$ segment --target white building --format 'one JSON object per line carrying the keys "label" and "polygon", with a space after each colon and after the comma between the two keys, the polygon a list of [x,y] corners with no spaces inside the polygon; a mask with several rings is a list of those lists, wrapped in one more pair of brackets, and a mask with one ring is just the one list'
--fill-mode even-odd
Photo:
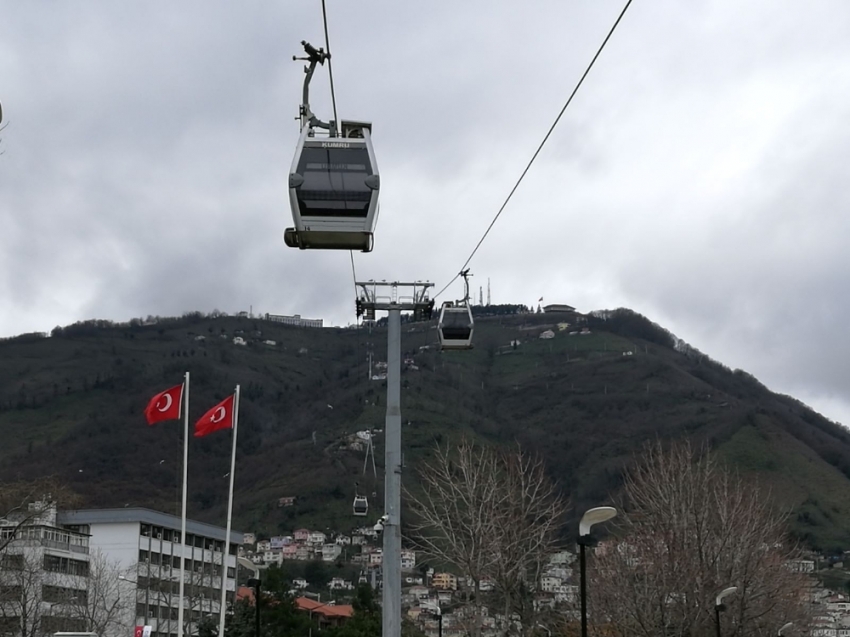
{"label": "white building", "polygon": [[0,635],[22,635],[25,625],[27,634],[33,634],[33,626],[45,635],[61,631],[86,631],[90,628],[84,618],[89,605],[90,546],[88,534],[82,532],[60,528],[57,524],[55,506],[46,502],[31,503],[27,512],[0,521],[0,543],[13,537],[0,557]]}
{"label": "white building", "polygon": [[143,508],[122,508],[60,511],[57,516],[58,523],[69,530],[81,534],[88,534],[92,550],[99,549],[107,558],[116,562],[120,568],[133,571],[126,581],[135,588],[136,607],[129,609],[128,625],[151,625],[151,637],[173,637],[177,634],[181,557],[184,563],[184,621],[187,626],[186,635],[197,634],[197,624],[204,616],[218,618],[223,576],[229,602],[234,600],[236,559],[243,533],[231,531],[229,542],[225,542],[225,529],[213,525],[187,520],[185,553],[180,539],[181,518]]}
{"label": "white building", "polygon": [[326,541],[326,534],[320,531],[311,531],[307,538],[307,543],[313,545],[323,545]]}
{"label": "white building", "polygon": [[322,546],[321,552],[322,560],[326,562],[333,562],[342,552],[342,547],[335,543],[327,543]]}
{"label": "white building", "polygon": [[416,556],[414,550],[402,549],[400,553],[401,565],[401,570],[413,570],[416,565]]}

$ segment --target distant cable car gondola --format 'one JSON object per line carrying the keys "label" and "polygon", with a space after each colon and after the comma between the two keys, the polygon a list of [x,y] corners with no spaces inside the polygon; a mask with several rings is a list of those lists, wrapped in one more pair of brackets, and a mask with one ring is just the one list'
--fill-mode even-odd
{"label": "distant cable car gondola", "polygon": [[464,270],[460,275],[464,278],[465,294],[463,301],[453,302],[443,302],[440,312],[438,326],[438,333],[442,350],[471,349],[474,324],[471,308],[469,304],[469,287],[468,282],[469,270]]}
{"label": "distant cable car gondola", "polygon": [[441,349],[445,350],[466,349],[471,349],[474,324],[470,306],[464,305],[455,305],[451,302],[446,302],[441,307],[438,329]]}
{"label": "distant cable car gondola", "polygon": [[368,512],[368,501],[366,496],[355,495],[353,506],[353,516],[366,516]]}
{"label": "distant cable car gondola", "polygon": [[[284,237],[287,246],[303,249],[353,249],[369,252],[373,246],[373,234],[379,211],[380,178],[371,141],[371,123],[347,121],[323,123],[311,112],[309,104],[309,83],[317,63],[323,64],[328,55],[321,49],[317,50],[303,41],[309,64],[306,70],[301,109],[301,132],[289,175],[288,184],[291,210],[295,227],[286,229]],[[326,129],[329,136],[316,136],[317,129]]]}

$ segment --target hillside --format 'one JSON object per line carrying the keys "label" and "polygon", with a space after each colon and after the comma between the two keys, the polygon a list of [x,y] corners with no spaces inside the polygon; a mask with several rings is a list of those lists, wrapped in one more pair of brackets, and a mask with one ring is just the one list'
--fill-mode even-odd
{"label": "hillside", "polygon": [[[347,437],[358,430],[383,427],[385,383],[368,379],[368,351],[376,361],[386,360],[386,329],[295,328],[258,319],[193,315],[147,325],[80,324],[55,330],[51,338],[28,335],[0,342],[0,424],[5,438],[0,453],[1,480],[57,475],[93,506],[149,506],[170,512],[179,512],[182,424],[175,421],[148,428],[141,413],[150,397],[191,373],[191,422],[240,384],[242,388],[236,484],[235,527],[273,535],[301,525],[344,530],[363,520],[349,514],[356,481],[374,506],[381,500],[383,438],[376,436],[377,479],[362,472],[364,452],[347,449]],[[781,507],[792,511],[792,529],[809,545],[823,549],[850,548],[850,433],[791,398],[773,394],[746,373],[730,370],[677,341],[664,330],[626,309],[589,318],[590,335],[558,330],[558,315],[530,314],[478,318],[475,350],[439,354],[433,323],[403,324],[402,348],[419,369],[406,369],[401,377],[405,485],[415,487],[416,467],[436,443],[466,434],[494,444],[519,443],[544,455],[549,470],[578,511],[605,502],[621,483],[622,472],[647,440],[691,437],[769,489]],[[223,524],[231,436],[222,433],[190,441],[190,516]],[[279,497],[297,496],[295,506],[278,508]],[[537,338],[546,328],[554,330],[554,339]],[[233,345],[233,336],[243,336],[248,346]]]}

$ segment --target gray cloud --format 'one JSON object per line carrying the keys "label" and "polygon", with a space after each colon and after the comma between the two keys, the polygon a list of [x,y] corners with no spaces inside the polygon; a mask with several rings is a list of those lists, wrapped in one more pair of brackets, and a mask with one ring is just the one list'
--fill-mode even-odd
{"label": "gray cloud", "polygon": [[[842,386],[850,348],[843,329],[849,268],[842,246],[848,234],[844,180],[850,137],[850,45],[845,36],[850,7],[838,0],[759,6],[725,0],[634,4],[514,200],[472,263],[476,288],[491,279],[494,302],[565,301],[584,310],[625,305],[642,311],[717,359],[752,372],[774,389],[795,394],[836,418],[850,418],[850,392]],[[298,313],[341,324],[354,320],[351,266],[347,253],[307,253],[284,248],[281,233],[290,220],[284,182],[295,146],[302,65],[291,61],[303,38],[322,45],[321,11],[312,3],[233,3],[197,1],[166,5],[3,3],[0,30],[0,95],[9,124],[0,147],[0,335],[40,330],[94,316],[115,319],[213,309]],[[408,4],[379,0],[362,3],[328,2],[337,98],[342,118],[371,120],[383,179],[382,210],[374,253],[355,255],[358,278],[435,280],[440,288],[455,274],[497,210],[619,11],[622,3],[488,2]],[[325,119],[331,115],[327,76],[319,72],[313,90],[313,106]],[[461,294],[457,283],[445,296]]]}

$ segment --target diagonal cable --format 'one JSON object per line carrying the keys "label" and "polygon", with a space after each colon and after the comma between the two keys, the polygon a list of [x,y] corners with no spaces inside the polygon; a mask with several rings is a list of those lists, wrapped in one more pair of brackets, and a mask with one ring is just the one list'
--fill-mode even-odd
{"label": "diagonal cable", "polygon": [[613,34],[633,0],[628,0],[599,48],[573,90],[528,163],[479,241],[456,275],[434,296],[436,300],[460,275],[466,268],[484,241],[506,207],[554,130],[599,56]]}

